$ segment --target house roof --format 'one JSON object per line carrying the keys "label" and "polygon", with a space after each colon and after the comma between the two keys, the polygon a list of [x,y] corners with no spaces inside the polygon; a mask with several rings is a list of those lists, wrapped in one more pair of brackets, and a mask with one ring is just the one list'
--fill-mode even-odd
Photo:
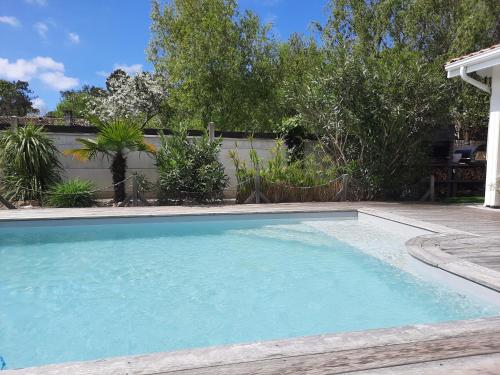
{"label": "house roof", "polygon": [[445,69],[448,74],[448,78],[454,77],[460,75],[460,68],[464,67],[467,73],[475,72],[479,75],[484,77],[491,76],[491,69],[493,66],[500,65],[500,44],[497,44],[490,47],[459,57],[452,59],[445,64]]}
{"label": "house roof", "polygon": [[495,45],[482,49],[478,51],[463,55],[459,57],[453,58],[446,63],[446,65],[448,65],[455,62],[469,58],[485,52],[490,51],[495,49],[500,48],[500,44],[495,44]]}

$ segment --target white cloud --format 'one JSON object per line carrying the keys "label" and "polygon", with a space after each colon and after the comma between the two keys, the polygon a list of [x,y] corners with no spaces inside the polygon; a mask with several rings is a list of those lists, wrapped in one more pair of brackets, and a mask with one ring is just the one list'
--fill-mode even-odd
{"label": "white cloud", "polygon": [[76,33],[71,32],[67,34],[69,35],[68,36],[69,40],[72,44],[76,44],[80,43],[80,38],[78,34]]}
{"label": "white cloud", "polygon": [[47,108],[45,101],[42,99],[37,97],[32,100],[32,107],[39,110],[41,114],[44,114],[46,112]]}
{"label": "white cloud", "polygon": [[79,85],[79,80],[75,78],[65,76],[63,72],[57,71],[51,72],[42,73],[39,77],[40,80],[50,87],[56,89],[60,91],[64,91]]}
{"label": "white cloud", "polygon": [[14,27],[18,27],[20,26],[20,22],[19,21],[16,17],[8,16],[0,16],[0,23],[6,24],[11,26]]}
{"label": "white cloud", "polygon": [[36,5],[42,6],[46,6],[48,4],[47,1],[48,0],[25,0],[26,3]]}
{"label": "white cloud", "polygon": [[134,75],[142,71],[142,64],[124,65],[126,64],[115,64],[114,66],[114,70],[120,69],[124,71],[128,74],[130,75]]}
{"label": "white cloud", "polygon": [[45,23],[41,22],[37,22],[34,26],[34,28],[41,38],[46,39],[47,37],[48,27]]}
{"label": "white cloud", "polygon": [[49,57],[36,57],[30,60],[19,59],[11,63],[8,59],[0,58],[0,79],[29,81],[33,79],[39,79],[51,88],[57,90],[66,90],[73,87],[78,86],[79,82],[77,78],[64,76],[64,64],[56,61]]}

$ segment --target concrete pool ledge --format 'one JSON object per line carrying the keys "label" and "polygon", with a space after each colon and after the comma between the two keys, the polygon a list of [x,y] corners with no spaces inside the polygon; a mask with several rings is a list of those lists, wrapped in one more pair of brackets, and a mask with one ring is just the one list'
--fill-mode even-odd
{"label": "concrete pool ledge", "polygon": [[[362,371],[386,369],[392,368],[391,374],[408,374],[408,366],[421,364],[432,365],[439,369],[451,359],[488,355],[490,363],[495,368],[500,365],[500,323],[500,317],[433,324],[304,337],[284,340],[278,340],[153,354],[111,358],[96,361],[67,363],[15,370],[8,370],[1,373],[7,375],[74,375],[121,374],[138,375],[183,374],[187,375],[216,374],[339,374]],[[396,371],[401,366],[403,372]],[[469,366],[475,364],[473,359]]]}

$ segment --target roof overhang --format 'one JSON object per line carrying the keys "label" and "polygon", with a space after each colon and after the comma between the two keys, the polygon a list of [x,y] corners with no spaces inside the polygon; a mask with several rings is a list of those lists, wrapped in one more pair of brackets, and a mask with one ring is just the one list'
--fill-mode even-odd
{"label": "roof overhang", "polygon": [[494,48],[492,49],[488,49],[459,59],[453,60],[445,65],[445,69],[447,72],[447,77],[450,78],[460,76],[460,70],[463,66],[466,74],[475,73],[482,77],[491,77],[492,73],[492,68],[497,65],[500,65],[500,48]]}

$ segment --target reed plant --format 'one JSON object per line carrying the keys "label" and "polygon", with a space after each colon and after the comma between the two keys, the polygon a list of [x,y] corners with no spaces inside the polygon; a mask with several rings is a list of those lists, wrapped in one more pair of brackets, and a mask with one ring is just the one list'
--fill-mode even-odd
{"label": "reed plant", "polygon": [[340,177],[343,173],[335,164],[328,155],[318,150],[314,150],[300,160],[289,160],[283,140],[279,139],[271,152],[272,156],[265,164],[252,146],[249,152],[250,163],[241,160],[236,150],[231,150],[229,154],[235,166],[237,182],[237,195],[236,199],[238,203],[244,203],[255,187],[255,174],[259,173],[262,193],[273,203],[282,202],[334,201],[340,199],[339,193],[342,189],[343,181]]}

